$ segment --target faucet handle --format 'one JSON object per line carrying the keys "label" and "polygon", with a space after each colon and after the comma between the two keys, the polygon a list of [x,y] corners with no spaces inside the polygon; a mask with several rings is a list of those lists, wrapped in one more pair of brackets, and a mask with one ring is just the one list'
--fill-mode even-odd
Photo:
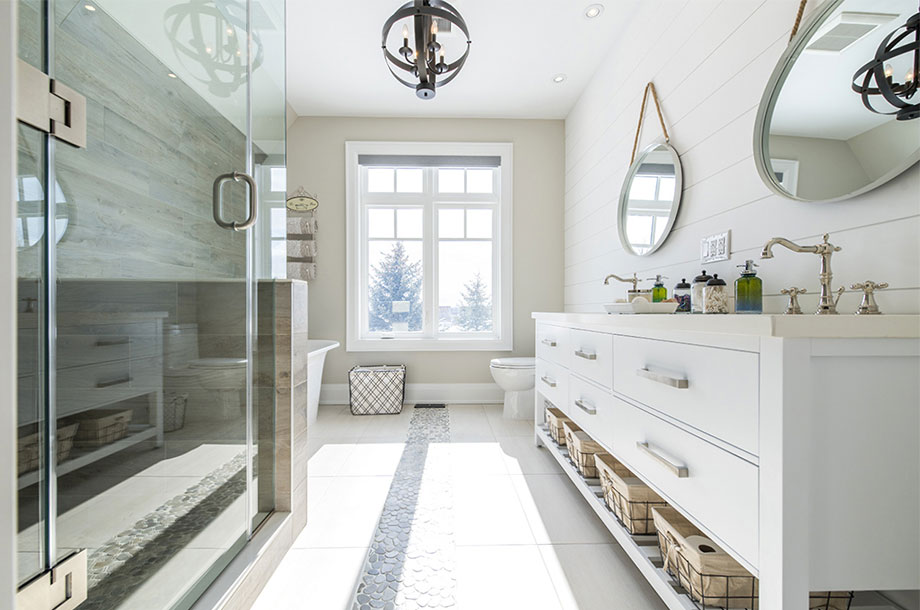
{"label": "faucet handle", "polygon": [[825,246],[829,246],[833,252],[838,252],[842,250],[842,247],[836,246],[832,244],[829,243],[829,235],[830,234],[826,233],[823,236],[823,242]]}
{"label": "faucet handle", "polygon": [[789,296],[789,301],[783,315],[798,315],[802,314],[802,311],[798,301],[798,295],[807,293],[807,289],[801,289],[797,287],[793,287],[781,290],[780,293]]}
{"label": "faucet handle", "polygon": [[851,290],[863,290],[863,298],[856,312],[856,315],[877,315],[881,313],[874,296],[874,291],[884,289],[889,287],[889,283],[878,283],[868,280],[864,282],[851,285]]}

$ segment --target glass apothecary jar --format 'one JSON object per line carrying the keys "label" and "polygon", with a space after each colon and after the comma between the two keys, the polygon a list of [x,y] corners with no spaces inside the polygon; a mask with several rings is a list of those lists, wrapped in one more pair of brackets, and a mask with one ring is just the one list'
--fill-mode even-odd
{"label": "glass apothecary jar", "polygon": [[719,278],[718,274],[714,274],[712,278],[706,284],[704,291],[704,312],[707,314],[725,314],[729,313],[729,292],[725,281]]}
{"label": "glass apothecary jar", "polygon": [[691,311],[694,313],[703,313],[704,309],[704,292],[708,281],[712,279],[712,276],[709,276],[704,269],[701,274],[694,278],[692,286],[691,303]]}
{"label": "glass apothecary jar", "polygon": [[673,291],[673,296],[678,302],[678,307],[676,311],[679,313],[687,313],[691,312],[692,289],[690,284],[683,278],[675,287]]}

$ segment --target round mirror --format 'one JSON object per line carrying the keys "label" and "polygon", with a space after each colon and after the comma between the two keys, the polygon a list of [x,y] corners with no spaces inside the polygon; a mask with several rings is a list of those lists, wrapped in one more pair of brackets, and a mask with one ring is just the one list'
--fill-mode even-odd
{"label": "round mirror", "polygon": [[676,219],[682,192],[682,176],[679,155],[669,143],[657,143],[646,148],[630,168],[620,194],[618,218],[618,224],[620,239],[627,251],[640,256],[648,255],[657,250],[666,240]]}
{"label": "round mirror", "polygon": [[[886,104],[885,97],[876,87],[866,98],[876,109],[893,114],[879,114],[866,107],[862,95],[853,88],[866,84],[856,74],[876,58],[881,46],[884,55],[886,40],[893,42],[917,10],[917,0],[827,0],[805,20],[774,71],[760,105],[756,122],[754,149],[758,170],[766,185],[780,195],[800,201],[833,201],[847,199],[874,189],[895,177],[920,160],[920,119],[898,120],[896,107]],[[914,68],[915,52],[906,52],[883,60],[877,65],[892,88],[917,103]],[[912,42],[914,35],[907,35],[898,45],[898,49]]]}

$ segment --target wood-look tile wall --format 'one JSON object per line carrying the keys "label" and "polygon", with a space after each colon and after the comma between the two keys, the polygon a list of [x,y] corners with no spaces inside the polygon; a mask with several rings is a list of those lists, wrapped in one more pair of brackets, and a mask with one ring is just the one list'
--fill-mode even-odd
{"label": "wood-look tile wall", "polygon": [[[877,295],[886,313],[920,313],[920,169],[916,166],[882,188],[845,202],[830,204],[798,203],[773,195],[760,180],[753,161],[754,117],[769,77],[786,46],[800,0],[652,0],[635,4],[628,29],[623,31],[566,121],[565,309],[572,312],[603,311],[602,305],[626,294],[623,285],[604,287],[602,280],[607,273],[669,276],[668,287],[699,274],[700,238],[731,229],[733,260],[705,267],[731,281],[746,258],[757,259],[764,243],[773,236],[783,236],[805,244],[817,243],[826,231],[843,250],[833,258],[837,286],[870,279],[890,282],[891,288]],[[631,256],[622,249],[617,233],[617,202],[629,161],[643,89],[647,81],[654,80],[670,130],[672,143],[682,157],[685,192],[673,234],[659,251],[648,257]],[[765,310],[781,313],[785,300],[778,291],[792,285],[808,287],[811,294],[802,298],[803,310],[816,306],[819,264],[816,257],[778,251],[775,259],[763,263],[758,273],[764,279]],[[661,136],[652,110],[643,130],[640,148]],[[841,312],[854,312],[861,296],[850,290],[840,301]],[[821,3],[808,3],[809,11]]]}
{"label": "wood-look tile wall", "polygon": [[[59,204],[70,220],[57,249],[57,267],[59,278],[164,279],[236,278],[245,276],[245,234],[219,229],[212,217],[211,183],[219,173],[245,169],[246,137],[180,80],[168,76],[170,70],[101,9],[92,12],[79,9],[83,5],[70,0],[56,3],[54,76],[87,97],[88,135],[86,150],[58,144],[54,168],[67,204]],[[229,185],[225,190],[225,217],[243,218],[243,187]],[[20,167],[39,167],[40,151],[20,146]],[[35,2],[23,2],[24,23],[35,21]],[[36,272],[40,267],[25,260],[19,263],[23,273]],[[238,91],[242,114],[245,110],[245,90]],[[21,251],[20,257],[38,257],[38,251]]]}

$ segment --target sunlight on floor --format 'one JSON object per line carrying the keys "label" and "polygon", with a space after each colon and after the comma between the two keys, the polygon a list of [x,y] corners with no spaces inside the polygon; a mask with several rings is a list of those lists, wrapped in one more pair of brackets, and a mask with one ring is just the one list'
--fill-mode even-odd
{"label": "sunlight on floor", "polygon": [[[500,405],[449,406],[451,443],[429,443],[420,495],[425,495],[425,479],[439,472],[448,478],[452,495],[455,595],[456,607],[479,610],[495,608],[556,608],[606,609],[614,599],[618,610],[656,610],[664,607],[546,450],[535,447],[531,422],[502,420]],[[350,608],[379,520],[404,449],[412,408],[396,416],[352,417],[346,407],[323,407],[310,435],[308,523],[253,607],[258,610]],[[402,570],[413,568],[409,557]]]}

